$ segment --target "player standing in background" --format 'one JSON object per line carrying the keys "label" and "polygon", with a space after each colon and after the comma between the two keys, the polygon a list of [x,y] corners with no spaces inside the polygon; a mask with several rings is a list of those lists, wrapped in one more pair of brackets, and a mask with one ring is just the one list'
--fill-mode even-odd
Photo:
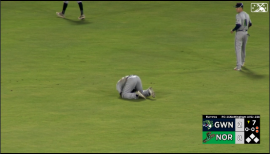
{"label": "player standing in background", "polygon": [[237,3],[235,7],[238,13],[236,16],[236,24],[235,28],[231,31],[232,34],[235,30],[236,31],[235,38],[235,49],[237,61],[237,66],[233,69],[239,71],[240,71],[242,66],[244,66],[246,54],[246,46],[248,38],[248,32],[247,32],[250,26],[252,26],[252,24],[249,15],[244,11],[243,10],[243,3]]}
{"label": "player standing in background", "polygon": [[[63,8],[62,12],[56,12],[57,15],[62,18],[65,18],[65,14],[64,16],[65,12],[65,11],[68,5],[68,1],[64,1]],[[79,20],[80,18],[80,20],[85,18],[85,15],[83,13],[83,6],[82,1],[77,1],[78,4],[81,12],[81,14],[78,18]]]}
{"label": "player standing in background", "polygon": [[137,99],[140,97],[146,99],[146,97],[150,96],[155,97],[155,94],[151,86],[147,90],[143,90],[142,85],[142,83],[140,77],[136,75],[131,75],[123,77],[117,82],[116,86],[116,90],[117,89],[121,97],[127,99]]}

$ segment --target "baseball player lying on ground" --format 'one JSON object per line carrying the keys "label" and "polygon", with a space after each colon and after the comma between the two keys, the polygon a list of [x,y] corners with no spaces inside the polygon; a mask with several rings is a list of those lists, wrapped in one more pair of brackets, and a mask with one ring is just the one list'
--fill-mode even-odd
{"label": "baseball player lying on ground", "polygon": [[142,85],[142,83],[140,77],[136,75],[130,75],[128,76],[123,77],[117,82],[116,87],[116,88],[122,98],[129,99],[137,99],[140,97],[146,99],[146,97],[150,96],[150,95],[154,98],[155,98],[155,94],[151,86],[147,90],[143,90]]}

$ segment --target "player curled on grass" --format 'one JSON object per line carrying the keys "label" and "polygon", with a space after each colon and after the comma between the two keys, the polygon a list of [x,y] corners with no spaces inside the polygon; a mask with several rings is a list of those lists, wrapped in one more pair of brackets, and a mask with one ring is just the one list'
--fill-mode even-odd
{"label": "player curled on grass", "polygon": [[238,14],[236,14],[236,24],[235,28],[231,31],[232,34],[235,30],[236,31],[235,38],[235,49],[237,61],[237,64],[234,70],[240,71],[242,66],[244,66],[246,54],[246,46],[249,34],[248,35],[248,30],[251,25],[252,27],[252,23],[250,18],[248,14],[244,11],[243,10],[243,3],[237,3],[235,6],[236,10]]}
{"label": "player curled on grass", "polygon": [[[62,12],[56,12],[57,16],[62,17],[60,18],[65,18],[65,12],[68,5],[68,1],[64,1],[63,8]],[[79,20],[80,18],[80,20],[85,18],[85,15],[83,13],[83,6],[82,1],[77,1],[78,4],[80,9],[81,14],[78,18]]]}
{"label": "player curled on grass", "polygon": [[117,82],[116,87],[117,90],[122,98],[129,99],[137,99],[140,97],[146,99],[146,97],[150,96],[150,95],[154,98],[155,98],[155,94],[151,86],[147,90],[143,90],[142,85],[142,83],[140,77],[136,75],[129,75],[124,77],[123,77]]}

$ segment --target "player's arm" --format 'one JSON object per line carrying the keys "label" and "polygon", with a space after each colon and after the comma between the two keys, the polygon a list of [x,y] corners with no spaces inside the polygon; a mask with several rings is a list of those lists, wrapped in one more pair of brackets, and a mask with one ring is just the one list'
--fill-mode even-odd
{"label": "player's arm", "polygon": [[237,14],[236,17],[236,24],[234,28],[234,29],[231,30],[231,34],[232,33],[237,30],[241,27],[241,19]]}
{"label": "player's arm", "polygon": [[252,26],[251,20],[250,22],[249,20],[249,24],[248,28]]}
{"label": "player's arm", "polygon": [[236,24],[236,25],[232,31],[234,31],[238,30],[241,26],[241,24]]}
{"label": "player's arm", "polygon": [[233,30],[234,31],[238,30],[241,26],[241,19],[239,15],[237,13],[236,18],[236,25]]}
{"label": "player's arm", "polygon": [[234,29],[231,30],[231,34],[232,33],[237,30],[241,27],[241,24],[236,24],[236,27],[235,25]]}

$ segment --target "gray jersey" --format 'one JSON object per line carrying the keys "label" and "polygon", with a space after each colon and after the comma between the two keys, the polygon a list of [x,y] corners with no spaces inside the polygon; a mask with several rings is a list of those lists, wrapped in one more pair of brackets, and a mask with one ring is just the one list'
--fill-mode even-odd
{"label": "gray jersey", "polygon": [[236,24],[240,24],[241,26],[237,31],[241,30],[240,31],[246,30],[247,32],[249,25],[250,22],[251,24],[251,20],[248,14],[244,11],[241,12],[236,15]]}
{"label": "gray jersey", "polygon": [[116,90],[120,93],[122,92],[124,87],[126,83],[128,78],[134,78],[138,76],[136,75],[128,75],[124,77],[123,77],[117,82],[116,86]]}
{"label": "gray jersey", "polygon": [[116,86],[116,90],[120,93],[121,93],[126,82],[128,77],[130,76],[124,76],[126,77],[122,77],[117,83]]}

